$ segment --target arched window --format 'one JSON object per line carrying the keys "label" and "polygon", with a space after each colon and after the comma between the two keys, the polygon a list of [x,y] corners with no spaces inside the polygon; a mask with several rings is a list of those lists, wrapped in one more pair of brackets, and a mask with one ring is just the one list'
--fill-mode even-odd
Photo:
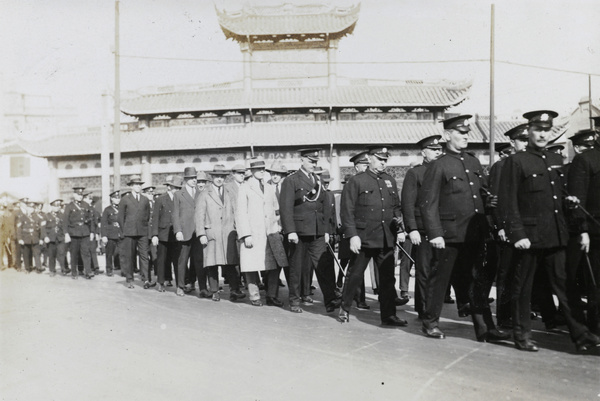
{"label": "arched window", "polygon": [[66,170],[70,170],[74,168],[73,167],[71,164],[67,164],[65,167]]}
{"label": "arched window", "polygon": [[161,159],[159,163],[160,164],[168,164],[167,160],[165,159]]}
{"label": "arched window", "polygon": [[182,159],[177,159],[176,162],[178,164],[182,164],[186,162]]}
{"label": "arched window", "polygon": [[202,163],[202,162],[201,158],[197,157],[193,159],[193,163]]}
{"label": "arched window", "polygon": [[99,162],[95,163],[94,168],[101,168],[101,164],[102,163]]}
{"label": "arched window", "polygon": [[219,161],[216,157],[212,157],[211,159],[210,157],[210,163],[215,163]]}
{"label": "arched window", "polygon": [[236,159],[234,157],[230,156],[225,159],[229,162],[235,161]]}
{"label": "arched window", "polygon": [[83,163],[80,165],[80,169],[87,169],[88,167],[89,166],[85,163]]}
{"label": "arched window", "polygon": [[132,166],[133,165],[132,162],[128,161],[123,165],[128,166]]}

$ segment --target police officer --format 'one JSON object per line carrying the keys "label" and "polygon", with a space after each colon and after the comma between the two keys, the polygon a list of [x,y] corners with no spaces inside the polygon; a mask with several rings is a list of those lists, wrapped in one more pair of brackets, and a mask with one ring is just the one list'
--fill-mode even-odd
{"label": "police officer", "polygon": [[[589,255],[589,266],[584,254],[585,274],[587,285],[588,308],[587,313],[587,326],[595,335],[600,335],[600,131],[586,130],[571,138],[575,147],[586,146],[590,148],[575,156],[571,164],[568,179],[568,190],[569,194],[578,198],[583,208],[579,207],[574,209],[573,216],[578,225],[577,237],[581,251]],[[596,126],[598,129],[600,122],[600,117],[595,117]],[[571,265],[572,270],[579,265]]]}
{"label": "police officer", "polygon": [[[326,312],[332,312],[339,306],[340,300],[335,297],[335,273],[333,269],[330,269],[330,258],[334,257],[327,251],[327,244],[331,233],[327,232],[330,227],[324,216],[331,213],[328,209],[324,192],[318,178],[313,173],[318,162],[320,148],[300,149],[301,166],[299,170],[287,177],[283,182],[279,201],[282,227],[289,243],[290,282],[289,287],[289,303],[291,312],[301,313],[302,309],[299,304],[303,301],[303,295],[306,297],[308,294],[301,294],[301,278],[307,275],[306,269],[310,269],[313,263],[319,285],[323,294]],[[305,303],[310,303],[310,298],[304,298]]]}
{"label": "police officer", "polygon": [[106,251],[105,255],[106,261],[106,272],[107,276],[113,276],[113,271],[116,265],[120,266],[120,261],[121,257],[119,245],[123,238],[122,231],[118,219],[118,214],[120,199],[120,190],[116,190],[109,194],[110,201],[110,205],[105,208],[101,217],[101,237]]}
{"label": "police officer", "polygon": [[[45,269],[46,264],[47,266],[47,249],[46,245],[43,241],[43,235],[41,235],[41,239],[40,244],[36,245],[36,249],[33,255],[37,255],[35,262],[37,272],[42,273]],[[32,215],[39,225],[41,230],[43,227],[46,223],[46,214],[42,211],[43,203],[38,201],[34,201],[32,207],[33,207],[33,211]]]}
{"label": "police officer", "polygon": [[373,145],[368,148],[369,167],[365,172],[357,174],[349,179],[342,192],[341,209],[342,230],[349,241],[352,254],[346,280],[343,287],[342,304],[338,318],[341,323],[349,321],[350,308],[355,294],[361,283],[368,263],[373,258],[375,267],[379,272],[379,300],[381,308],[381,324],[385,326],[406,326],[407,321],[396,316],[395,298],[396,297],[394,271],[395,267],[394,250],[397,241],[404,242],[405,238],[401,215],[399,194],[394,178],[384,171],[389,157],[389,146]]}
{"label": "police officer", "polygon": [[518,266],[515,270],[513,300],[513,335],[516,349],[534,352],[539,350],[531,340],[530,306],[532,285],[536,270],[542,269],[546,270],[551,286],[561,305],[572,338],[579,352],[600,344],[600,339],[573,318],[565,291],[565,249],[568,238],[568,234],[563,207],[563,196],[562,157],[545,149],[549,139],[553,120],[558,114],[548,109],[526,113],[522,116],[528,120],[528,132],[529,136],[527,149],[510,157],[505,164],[501,176],[499,198],[500,213],[505,216],[505,228],[507,236],[516,249]]}
{"label": "police officer", "polygon": [[84,266],[84,274],[87,279],[91,279],[93,275],[91,268],[91,257],[90,244],[94,237],[94,220],[89,208],[83,202],[83,194],[85,187],[79,186],[73,187],[73,201],[66,205],[63,218],[63,229],[65,236],[65,243],[68,243],[70,252],[72,269],[72,279],[78,279],[78,273],[77,264],[80,256]]}
{"label": "police officer", "polygon": [[43,242],[41,238],[40,225],[37,219],[34,217],[33,212],[34,202],[28,200],[24,212],[19,214],[17,224],[17,239],[22,248],[22,252],[26,273],[31,273],[33,269],[32,264],[32,259],[36,261],[36,268],[39,274],[41,267],[39,264],[40,253],[40,243]]}
{"label": "police officer", "polygon": [[424,183],[418,198],[426,234],[434,250],[434,262],[428,278],[426,306],[422,330],[428,337],[441,338],[446,337],[438,326],[446,289],[452,276],[457,290],[457,298],[469,294],[472,318],[477,341],[496,341],[507,339],[508,335],[496,329],[487,300],[496,269],[483,269],[484,240],[489,233],[482,195],[482,185],[483,169],[478,159],[467,151],[471,115],[461,115],[443,121],[444,135],[446,142],[446,154],[428,164],[424,177]]}
{"label": "police officer", "polygon": [[84,194],[84,201],[87,205],[90,215],[92,216],[94,229],[94,238],[90,240],[90,251],[92,266],[93,271],[95,275],[99,275],[105,271],[100,270],[98,260],[97,253],[98,237],[100,234],[100,228],[101,216],[94,206],[93,192],[88,192]]}
{"label": "police officer", "polygon": [[51,277],[56,276],[56,262],[58,262],[63,276],[67,274],[64,264],[66,249],[65,238],[63,228],[63,216],[60,210],[63,200],[61,199],[57,199],[50,202],[51,211],[46,214],[45,223],[42,229],[42,233],[48,252],[48,265]]}
{"label": "police officer", "polygon": [[418,314],[419,318],[422,319],[425,311],[425,299],[427,278],[431,269],[432,253],[432,248],[426,236],[421,216],[421,212],[417,202],[418,194],[421,189],[425,172],[429,163],[441,156],[442,152],[442,147],[440,143],[441,135],[432,135],[418,141],[417,144],[421,149],[421,153],[423,157],[423,163],[416,166],[408,170],[405,177],[402,188],[402,213],[405,227],[412,245],[416,250],[415,285],[415,310]]}

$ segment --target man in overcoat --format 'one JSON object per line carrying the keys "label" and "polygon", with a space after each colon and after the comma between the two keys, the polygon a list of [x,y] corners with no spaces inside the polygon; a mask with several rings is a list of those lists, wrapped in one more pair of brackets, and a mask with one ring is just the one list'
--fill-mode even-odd
{"label": "man in overcoat", "polygon": [[233,192],[226,190],[223,185],[226,177],[231,173],[222,164],[218,164],[213,167],[211,174],[213,180],[200,195],[196,202],[195,221],[197,234],[203,247],[204,265],[208,272],[210,290],[214,301],[220,301],[218,267],[221,266],[223,276],[228,281],[230,288],[230,301],[236,301],[243,298],[247,295],[240,291],[239,287],[240,280],[236,267],[239,263],[239,257],[237,239],[237,234],[235,228],[235,205],[236,199],[233,198]]}

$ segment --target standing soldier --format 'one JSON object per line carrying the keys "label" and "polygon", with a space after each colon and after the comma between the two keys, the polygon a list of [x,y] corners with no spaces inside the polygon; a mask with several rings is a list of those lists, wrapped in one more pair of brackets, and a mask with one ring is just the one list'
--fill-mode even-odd
{"label": "standing soldier", "polygon": [[94,237],[93,215],[91,217],[90,210],[82,203],[84,187],[77,186],[73,188],[73,201],[66,205],[63,218],[63,229],[65,236],[65,243],[69,243],[72,278],[77,280],[78,276],[77,264],[80,257],[83,261],[84,268],[84,272],[86,279],[91,279],[93,275],[91,268],[90,242]]}
{"label": "standing soldier", "polygon": [[[302,309],[299,304],[303,301],[301,290],[302,277],[314,266],[320,288],[323,294],[324,302],[327,312],[333,312],[340,304],[340,299],[335,296],[335,271],[329,268],[330,264],[329,259],[333,257],[327,250],[327,244],[331,233],[327,232],[330,227],[325,218],[329,211],[325,209],[325,195],[318,180],[313,173],[318,161],[320,148],[300,149],[301,161],[300,169],[285,179],[282,185],[279,203],[282,227],[289,243],[289,257],[290,271],[289,294],[290,310],[295,313],[301,313]],[[310,302],[311,298],[304,298]]]}
{"label": "standing soldier", "polygon": [[56,262],[58,262],[63,276],[67,274],[64,264],[66,250],[65,237],[63,229],[63,216],[60,212],[61,205],[63,201],[62,199],[56,199],[50,203],[51,210],[46,216],[45,224],[42,230],[45,244],[47,245],[48,253],[48,265],[51,277],[56,276]]}
{"label": "standing soldier", "polygon": [[246,294],[240,291],[240,278],[236,268],[239,263],[239,254],[237,240],[237,234],[235,230],[235,204],[237,199],[233,200],[233,191],[224,189],[223,184],[230,172],[222,165],[218,164],[213,167],[212,176],[212,183],[201,193],[196,202],[195,218],[196,232],[203,247],[203,256],[204,268],[208,270],[208,277],[213,301],[220,301],[218,267],[221,266],[223,276],[230,285],[230,301],[236,301],[244,298]]}
{"label": "standing soldier", "polygon": [[120,250],[120,243],[124,237],[118,220],[118,215],[120,199],[120,191],[117,190],[110,193],[110,205],[105,208],[101,217],[101,233],[102,241],[105,247],[106,269],[107,276],[113,276],[113,271],[116,266],[120,266],[120,261],[121,257]]}
{"label": "standing soldier", "polygon": [[443,120],[444,136],[446,143],[446,154],[428,164],[423,180],[423,185],[418,199],[426,234],[434,250],[432,268],[429,274],[422,331],[429,337],[440,339],[446,337],[438,326],[447,288],[452,276],[458,290],[457,297],[469,294],[472,318],[477,341],[496,341],[508,339],[508,335],[496,329],[487,300],[494,277],[495,269],[483,269],[484,241],[489,234],[488,224],[484,212],[484,202],[481,195],[483,169],[478,159],[466,151],[470,129],[469,114]]}
{"label": "standing soldier", "polygon": [[44,242],[41,237],[40,224],[38,220],[34,217],[33,212],[34,202],[27,202],[24,214],[20,212],[17,223],[17,238],[19,243],[22,247],[23,257],[26,273],[30,273],[33,269],[32,264],[32,259],[35,260],[36,270],[41,274],[40,253],[40,244]]}
{"label": "standing soldier", "polygon": [[148,240],[150,213],[149,199],[141,194],[142,183],[144,183],[139,175],[133,175],[128,184],[131,188],[132,192],[123,198],[120,203],[118,216],[119,224],[123,232],[124,262],[121,267],[126,275],[126,284],[127,288],[134,288],[133,283],[134,279],[133,276],[136,264],[136,249],[140,264],[140,269],[141,279],[144,283],[143,288],[147,289],[155,285],[151,280],[151,275],[148,264]]}
{"label": "standing soldier", "polygon": [[425,311],[426,289],[427,280],[431,268],[432,260],[432,247],[426,235],[421,215],[421,211],[417,202],[418,195],[421,189],[425,172],[429,163],[437,159],[442,153],[442,147],[440,144],[441,135],[432,135],[420,140],[417,144],[421,149],[421,153],[423,157],[423,163],[414,167],[407,171],[403,184],[401,197],[402,201],[401,205],[403,218],[406,231],[412,244],[416,249],[415,286],[415,310],[418,314],[419,318],[422,319]]}
{"label": "standing soldier", "polygon": [[[505,230],[507,236],[516,249],[518,267],[515,272],[513,299],[513,333],[516,349],[535,352],[539,349],[531,340],[531,329],[530,308],[532,285],[536,270],[545,268],[550,284],[562,307],[572,337],[578,352],[600,344],[600,339],[573,318],[565,291],[565,250],[568,238],[568,232],[563,209],[563,198],[562,157],[545,149],[551,133],[552,121],[558,115],[555,111],[542,110],[527,113],[522,116],[528,120],[528,145],[526,151],[517,153],[507,159],[501,175],[499,201],[501,215],[505,216]],[[572,197],[566,201],[575,201]]]}
{"label": "standing soldier", "polygon": [[368,148],[369,166],[367,170],[350,178],[343,189],[341,203],[341,216],[343,232],[349,243],[352,254],[343,289],[342,303],[338,318],[341,323],[349,322],[349,315],[352,302],[364,276],[364,272],[370,260],[374,259],[374,264],[379,273],[379,300],[381,308],[381,324],[385,326],[406,326],[408,321],[397,317],[395,303],[396,294],[394,272],[395,267],[394,250],[397,241],[404,242],[405,238],[401,216],[399,196],[394,178],[384,172],[389,157],[388,146],[374,145]]}
{"label": "standing soldier", "polygon": [[[587,283],[588,308],[587,313],[587,326],[595,335],[600,335],[600,135],[599,131],[590,130],[581,135],[581,139],[572,138],[574,145],[586,143],[591,145],[591,149],[576,155],[571,164],[568,180],[568,193],[578,198],[582,207],[575,208],[573,215],[574,219],[578,224],[578,238],[581,251],[585,253],[584,257],[585,271],[583,275],[586,279]],[[600,128],[600,117],[595,117],[596,128]]]}
{"label": "standing soldier", "polygon": [[158,197],[154,205],[153,218],[151,226],[152,232],[152,244],[157,247],[157,262],[158,292],[165,292],[165,282],[166,276],[171,276],[173,269],[177,269],[178,257],[178,244],[173,227],[172,215],[174,207],[174,196],[176,191],[181,189],[183,183],[181,177],[175,177],[170,175],[166,177],[164,184],[167,189],[166,193]]}

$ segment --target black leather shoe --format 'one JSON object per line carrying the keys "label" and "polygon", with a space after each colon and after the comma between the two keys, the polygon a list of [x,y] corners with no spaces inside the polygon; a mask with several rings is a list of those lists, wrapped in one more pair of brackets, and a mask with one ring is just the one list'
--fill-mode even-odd
{"label": "black leather shoe", "polygon": [[575,343],[576,348],[577,352],[586,352],[590,350],[595,348],[600,347],[600,338],[592,333],[587,332],[581,336]]}
{"label": "black leather shoe", "polygon": [[133,282],[127,282],[126,284],[126,288],[133,289],[134,287]]}
{"label": "black leather shoe", "polygon": [[340,303],[336,302],[337,301],[333,301],[326,305],[326,312],[329,313],[333,312],[334,311],[338,308],[340,307]]}
{"label": "black leather shoe", "polygon": [[461,317],[466,317],[470,315],[471,313],[471,308],[469,303],[467,303],[459,308],[458,311],[458,316]]}
{"label": "black leather shoe", "polygon": [[344,310],[345,309],[341,308],[338,316],[337,319],[340,323],[348,323],[349,321],[349,312]]}
{"label": "black leather shoe", "polygon": [[512,319],[510,317],[509,319],[503,320],[499,320],[497,326],[504,329],[512,329],[513,327]]}
{"label": "black leather shoe", "polygon": [[266,304],[269,306],[283,307],[284,303],[277,298],[273,298],[267,297],[266,300]]}
{"label": "black leather shoe", "polygon": [[293,306],[290,306],[290,311],[294,313],[302,313],[303,311],[301,307],[297,305]]}
{"label": "black leather shoe", "polygon": [[95,276],[92,274],[88,275],[85,275],[85,278],[88,279],[88,280],[93,278]]}
{"label": "black leather shoe", "polygon": [[147,281],[146,281],[143,286],[144,289],[149,289],[150,287],[150,283]]}
{"label": "black leather shoe", "polygon": [[157,291],[160,292],[165,292],[165,288],[164,285],[159,283],[157,287]]}
{"label": "black leather shoe", "polygon": [[409,297],[401,298],[403,297],[396,297],[395,300],[395,305],[398,306],[402,306],[408,303],[410,299]]}
{"label": "black leather shoe", "polygon": [[173,287],[173,285],[171,281],[169,280],[168,282],[167,280],[165,286],[168,287]]}
{"label": "black leather shoe", "polygon": [[436,327],[429,329],[425,327],[422,327],[422,332],[428,337],[438,339],[443,339],[445,338],[445,334],[437,327]]}
{"label": "black leather shoe", "polygon": [[230,300],[232,301],[236,301],[242,299],[246,297],[246,294],[238,290],[234,290],[236,291],[231,291],[230,296]]}
{"label": "black leather shoe", "polygon": [[359,309],[367,310],[371,308],[370,307],[366,302],[362,302],[356,301],[356,307]]}
{"label": "black leather shoe", "polygon": [[107,272],[106,274],[108,277],[112,277],[113,276],[113,272],[111,271]]}
{"label": "black leather shoe", "polygon": [[259,299],[257,300],[253,300],[251,301],[251,305],[260,307],[264,305],[263,304],[261,300]]}
{"label": "black leather shoe", "polygon": [[528,339],[525,340],[514,340],[515,346],[518,350],[526,351],[531,352],[537,352],[539,348]]}
{"label": "black leather shoe", "polygon": [[477,338],[477,341],[482,342],[496,343],[510,339],[511,336],[510,333],[503,332],[498,330],[499,329],[491,329],[482,336]]}
{"label": "black leather shoe", "polygon": [[219,292],[216,292],[212,294],[212,300],[216,302],[219,302],[220,300],[220,296]]}
{"label": "black leather shoe", "polygon": [[397,316],[393,315],[382,320],[381,324],[384,326],[403,327],[407,325],[408,323],[406,320],[398,318]]}
{"label": "black leather shoe", "polygon": [[313,304],[314,300],[310,297],[308,296],[305,296],[301,297],[301,302],[304,304]]}
{"label": "black leather shoe", "polygon": [[201,298],[212,298],[212,294],[207,289],[203,289],[199,291],[199,293],[198,297]]}

